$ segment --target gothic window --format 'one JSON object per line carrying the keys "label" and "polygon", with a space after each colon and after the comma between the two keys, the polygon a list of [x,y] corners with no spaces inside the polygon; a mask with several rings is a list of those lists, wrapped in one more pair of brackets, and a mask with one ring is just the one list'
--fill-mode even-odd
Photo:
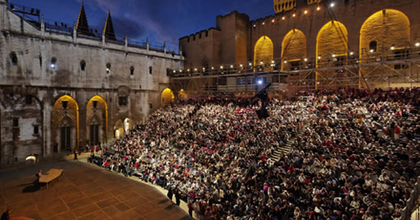
{"label": "gothic window", "polygon": [[86,65],[86,63],[83,59],[80,63],[80,67],[81,71],[85,71]]}
{"label": "gothic window", "polygon": [[125,96],[120,96],[119,99],[119,105],[122,106],[127,106],[127,97]]}
{"label": "gothic window", "polygon": [[135,70],[133,66],[131,66],[130,69],[130,76],[133,76],[134,74],[134,70]]}
{"label": "gothic window", "polygon": [[17,54],[15,52],[11,52],[10,54],[10,58],[13,65],[17,65],[18,61]]}
{"label": "gothic window", "polygon": [[369,44],[369,51],[372,52],[376,52],[377,50],[377,42],[375,41],[371,41]]}
{"label": "gothic window", "polygon": [[109,74],[110,72],[111,65],[112,64],[108,63],[106,65],[106,73]]}

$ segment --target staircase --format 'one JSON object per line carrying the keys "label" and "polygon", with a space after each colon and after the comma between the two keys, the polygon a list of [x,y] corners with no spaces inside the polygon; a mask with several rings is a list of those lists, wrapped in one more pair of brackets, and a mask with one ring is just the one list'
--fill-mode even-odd
{"label": "staircase", "polygon": [[274,151],[271,156],[271,157],[273,161],[277,161],[280,160],[283,155],[285,155],[289,154],[292,150],[296,142],[297,137],[302,135],[304,133],[304,129],[301,129],[297,135],[290,139],[285,145],[281,146],[280,146],[276,149]]}

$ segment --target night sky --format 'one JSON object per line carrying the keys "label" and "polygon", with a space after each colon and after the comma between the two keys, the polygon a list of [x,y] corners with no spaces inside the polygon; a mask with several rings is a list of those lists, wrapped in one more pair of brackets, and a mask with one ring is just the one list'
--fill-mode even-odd
{"label": "night sky", "polygon": [[[126,33],[129,39],[142,40],[149,38],[150,42],[158,43],[177,44],[179,38],[215,26],[217,15],[224,15],[229,13],[234,10],[248,14],[251,20],[274,14],[273,5],[273,0],[162,0],[83,0],[89,25],[92,28],[96,28],[101,31],[105,21],[107,12],[110,8],[116,35],[122,38]],[[82,0],[43,0],[39,1],[29,0],[9,0],[9,3],[32,7],[40,10],[45,19],[72,24],[76,22]]]}

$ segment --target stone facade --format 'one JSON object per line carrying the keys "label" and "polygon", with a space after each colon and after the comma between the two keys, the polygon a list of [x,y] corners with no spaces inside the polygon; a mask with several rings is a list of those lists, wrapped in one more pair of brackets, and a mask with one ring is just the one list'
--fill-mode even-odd
{"label": "stone facade", "polygon": [[111,41],[98,37],[79,35],[71,26],[69,31],[48,28],[41,18],[40,23],[29,22],[14,12],[5,0],[0,0],[0,111],[0,166],[9,166],[25,162],[26,157],[33,154],[43,158],[59,156],[71,152],[77,147],[85,146],[87,142],[96,144],[109,142],[135,124],[141,121],[161,105],[161,93],[169,84],[168,69],[183,69],[183,56],[166,53],[166,48],[152,49],[147,46],[131,45],[128,40]]}
{"label": "stone facade", "polygon": [[[290,1],[274,0],[274,7],[283,11],[274,15],[250,21],[246,15],[234,12],[224,16],[218,16],[216,28],[208,30],[215,33],[212,38],[205,39],[205,45],[199,40],[191,40],[193,35],[181,38],[179,41],[186,56],[186,69],[202,69],[201,60],[205,59],[212,67],[227,66],[234,66],[234,72],[239,73],[252,64],[251,72],[260,72],[276,70],[288,75],[287,81],[289,89],[294,86],[309,88],[365,87],[365,88],[402,86],[407,87],[419,85],[420,68],[418,64],[420,56],[420,14],[416,11],[420,6],[420,0],[404,0],[400,1],[388,0],[378,1],[358,0],[314,1],[307,0]],[[376,51],[370,52],[369,43],[376,44]],[[281,9],[283,3],[288,6],[292,4],[293,9]],[[214,60],[207,56],[211,49]],[[232,20],[240,21],[239,25]]]}

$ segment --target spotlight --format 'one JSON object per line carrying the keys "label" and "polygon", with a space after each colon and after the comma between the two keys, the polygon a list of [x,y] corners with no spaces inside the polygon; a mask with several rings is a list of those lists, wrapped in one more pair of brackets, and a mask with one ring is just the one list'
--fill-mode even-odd
{"label": "spotlight", "polygon": [[263,83],[263,81],[261,80],[259,80],[257,81],[258,85],[262,85]]}

